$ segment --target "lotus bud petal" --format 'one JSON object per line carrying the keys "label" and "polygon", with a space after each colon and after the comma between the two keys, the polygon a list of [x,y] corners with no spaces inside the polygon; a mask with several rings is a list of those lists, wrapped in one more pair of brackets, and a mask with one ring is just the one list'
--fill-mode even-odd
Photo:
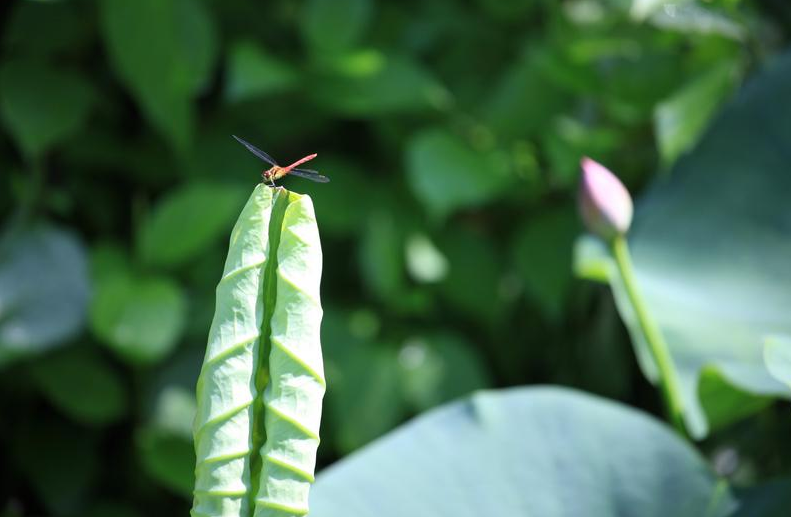
{"label": "lotus bud petal", "polygon": [[612,172],[602,165],[585,156],[581,161],[582,174],[579,192],[579,206],[583,220],[589,231],[605,240],[610,241],[617,236],[626,234],[630,226],[633,214],[633,204],[630,194],[621,182]]}

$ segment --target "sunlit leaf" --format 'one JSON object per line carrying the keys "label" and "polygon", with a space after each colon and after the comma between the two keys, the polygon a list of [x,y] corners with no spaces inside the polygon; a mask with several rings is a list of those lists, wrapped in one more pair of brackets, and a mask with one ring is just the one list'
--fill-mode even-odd
{"label": "sunlit leaf", "polygon": [[91,322],[93,331],[107,346],[124,359],[134,363],[156,363],[165,357],[174,349],[184,328],[186,313],[186,301],[180,287],[167,277],[135,277],[125,271],[102,279],[96,288],[96,292],[91,307]]}
{"label": "sunlit leaf", "polygon": [[299,76],[296,71],[287,62],[267,53],[263,47],[251,41],[239,41],[229,48],[227,75],[224,94],[229,101],[238,102],[288,90],[296,84]]}
{"label": "sunlit leaf", "polygon": [[482,152],[474,150],[464,141],[443,129],[437,128],[423,131],[413,136],[407,147],[407,170],[409,183],[415,195],[424,205],[427,211],[438,218],[442,218],[459,209],[480,206],[503,192],[510,183],[509,171],[503,157],[494,152]]}
{"label": "sunlit leaf", "polygon": [[419,282],[426,283],[433,283],[441,280],[446,276],[448,268],[448,262],[445,256],[440,252],[432,241],[425,234],[413,234],[407,240],[405,249],[406,263],[406,267],[413,279]]}
{"label": "sunlit leaf", "polygon": [[205,252],[207,248],[221,241],[221,237],[229,232],[235,216],[243,205],[245,196],[244,187],[229,184],[189,183],[172,192],[157,204],[141,229],[141,251],[146,262],[154,266],[173,267],[181,265]]}

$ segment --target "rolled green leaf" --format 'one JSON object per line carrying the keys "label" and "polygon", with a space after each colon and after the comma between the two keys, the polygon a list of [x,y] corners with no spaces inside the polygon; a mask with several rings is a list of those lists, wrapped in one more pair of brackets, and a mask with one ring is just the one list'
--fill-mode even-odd
{"label": "rolled green leaf", "polygon": [[217,288],[217,303],[205,357],[197,386],[198,407],[194,427],[195,448],[197,457],[193,517],[250,517],[301,515],[307,513],[308,491],[313,479],[321,413],[321,403],[325,389],[320,340],[321,309],[319,295],[322,260],[320,242],[311,198],[259,184],[243,210],[233,230],[223,276]]}

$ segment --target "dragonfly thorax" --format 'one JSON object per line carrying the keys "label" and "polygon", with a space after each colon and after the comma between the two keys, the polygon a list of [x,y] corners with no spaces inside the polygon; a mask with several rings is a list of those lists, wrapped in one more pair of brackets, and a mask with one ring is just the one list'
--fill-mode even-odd
{"label": "dragonfly thorax", "polygon": [[272,181],[278,168],[278,167],[274,166],[276,167],[271,167],[271,168],[262,172],[262,178],[266,181]]}

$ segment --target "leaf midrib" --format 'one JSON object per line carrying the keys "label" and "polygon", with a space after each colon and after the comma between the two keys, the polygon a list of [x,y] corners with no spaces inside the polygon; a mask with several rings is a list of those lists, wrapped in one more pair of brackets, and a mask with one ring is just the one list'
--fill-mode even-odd
{"label": "leaf midrib", "polygon": [[263,306],[263,316],[260,332],[260,340],[255,369],[255,399],[253,404],[252,437],[250,465],[251,481],[249,497],[249,516],[253,515],[255,511],[255,502],[259,489],[262,476],[263,460],[260,453],[266,441],[264,392],[269,380],[269,358],[272,346],[271,339],[271,320],[274,313],[277,296],[277,280],[276,276],[278,264],[277,257],[285,211],[289,203],[289,193],[285,189],[277,188],[273,190],[272,210],[269,225],[269,252],[263,270],[262,286]]}

